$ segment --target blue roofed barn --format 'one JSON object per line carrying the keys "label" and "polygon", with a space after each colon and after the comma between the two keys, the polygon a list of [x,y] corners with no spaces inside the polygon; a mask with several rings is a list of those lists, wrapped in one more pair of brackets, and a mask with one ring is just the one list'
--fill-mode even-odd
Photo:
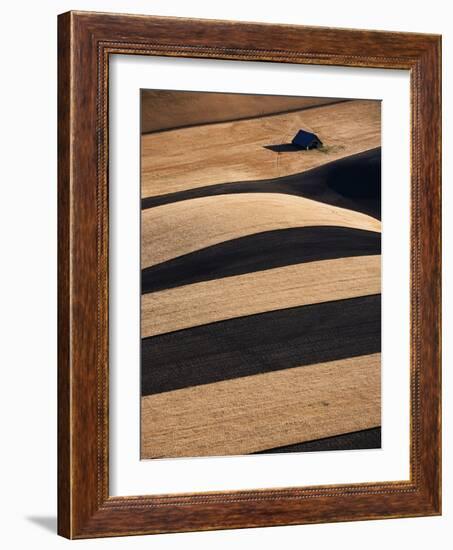
{"label": "blue roofed barn", "polygon": [[322,143],[320,139],[313,133],[302,130],[299,130],[295,137],[293,138],[292,143],[294,145],[304,149],[312,149],[321,147]]}

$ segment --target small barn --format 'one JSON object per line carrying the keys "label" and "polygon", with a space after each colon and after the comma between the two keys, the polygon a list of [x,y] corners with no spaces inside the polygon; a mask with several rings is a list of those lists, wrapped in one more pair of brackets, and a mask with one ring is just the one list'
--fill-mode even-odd
{"label": "small barn", "polygon": [[295,137],[292,139],[292,144],[296,146],[307,150],[321,147],[323,145],[321,141],[314,133],[308,132],[304,130],[299,130]]}

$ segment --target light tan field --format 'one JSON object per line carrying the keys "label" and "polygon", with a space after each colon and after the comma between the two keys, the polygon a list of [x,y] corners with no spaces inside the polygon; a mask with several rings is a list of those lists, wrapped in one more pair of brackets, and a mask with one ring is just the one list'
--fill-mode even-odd
{"label": "light tan field", "polygon": [[380,354],[364,356],[256,375],[147,396],[141,399],[141,458],[191,456],[206,456],[250,453],[281,446],[333,436],[380,426],[381,419],[380,378]]}
{"label": "light tan field", "polygon": [[[142,197],[155,196],[220,183],[280,177],[301,172],[328,162],[380,146],[380,105],[379,101],[354,100],[285,114],[246,120],[199,126],[144,135],[141,139],[142,147]],[[312,131],[318,135],[325,145],[325,150],[275,152],[264,147],[289,143],[300,128]]]}
{"label": "light tan field", "polygon": [[358,212],[329,205],[301,197],[276,193],[242,193],[200,198],[168,204],[148,209],[142,210],[142,268],[149,267],[187,253],[228,240],[265,231],[295,227],[330,225],[348,227],[380,232],[380,221]]}
{"label": "light tan field", "polygon": [[178,127],[234,120],[267,115],[275,113],[311,107],[341,101],[336,98],[323,98],[244,94],[187,92],[166,90],[142,90],[141,129],[143,134]]}
{"label": "light tan field", "polygon": [[380,256],[362,256],[304,263],[203,282],[148,294],[142,295],[142,337],[147,337],[224,320],[231,319],[253,314],[334,300],[339,300],[380,293]]}

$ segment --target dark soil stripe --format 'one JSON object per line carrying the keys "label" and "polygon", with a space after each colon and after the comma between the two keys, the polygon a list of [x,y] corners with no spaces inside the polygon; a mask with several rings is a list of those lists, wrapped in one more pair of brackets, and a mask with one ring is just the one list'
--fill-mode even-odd
{"label": "dark soil stripe", "polygon": [[381,234],[374,232],[342,227],[316,226],[284,229],[260,233],[224,242],[142,270],[142,293],[148,293],[203,281],[243,274],[312,261],[369,255],[377,255],[381,253]]}
{"label": "dark soil stripe", "polygon": [[[381,215],[381,147],[349,156],[301,173],[273,179],[240,182],[222,183],[154,197],[147,197],[142,199],[142,209],[159,206],[165,204],[202,197],[226,194],[259,192],[282,193],[304,197],[337,206],[361,212],[380,219]],[[303,151],[294,150],[294,154],[303,154]]]}
{"label": "dark soil stripe", "polygon": [[352,299],[335,301],[264,313],[215,323],[142,339],[141,394],[147,395],[256,374],[379,352],[381,348],[381,295],[373,295]]}
{"label": "dark soil stripe", "polygon": [[326,451],[349,450],[372,449],[381,449],[381,427],[370,429],[321,439],[307,442],[284,446],[257,452],[251,454],[267,454],[293,452],[309,452]]}

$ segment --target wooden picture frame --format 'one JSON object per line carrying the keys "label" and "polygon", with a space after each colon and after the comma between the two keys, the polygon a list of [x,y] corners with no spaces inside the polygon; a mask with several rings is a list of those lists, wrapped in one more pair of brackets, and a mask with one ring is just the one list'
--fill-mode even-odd
{"label": "wooden picture frame", "polygon": [[[80,12],[70,12],[59,16],[58,27],[59,66],[58,87],[58,194],[59,271],[58,352],[58,533],[69,538],[80,538],[251,527],[436,515],[441,514],[441,379],[440,375],[441,219],[441,116],[441,38],[436,35],[339,29]],[[111,54],[205,58],[410,70],[411,102],[411,411],[410,480],[344,485],[148,496],[116,497],[109,496],[108,303],[108,116],[109,60]]]}

